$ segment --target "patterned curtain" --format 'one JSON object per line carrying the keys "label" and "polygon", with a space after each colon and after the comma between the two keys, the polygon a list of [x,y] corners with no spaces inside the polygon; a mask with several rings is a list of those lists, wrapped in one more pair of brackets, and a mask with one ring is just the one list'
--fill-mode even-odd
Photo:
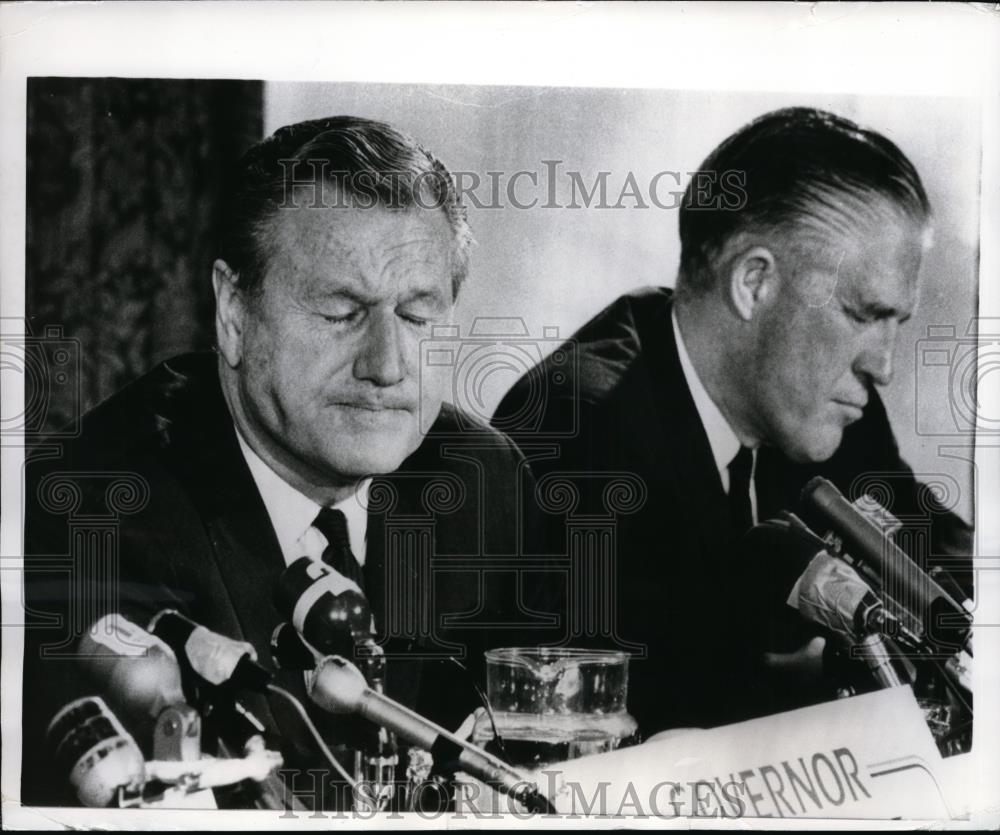
{"label": "patterned curtain", "polygon": [[209,347],[213,340],[210,272],[219,228],[220,202],[233,160],[261,136],[263,91],[261,82],[51,78],[29,79],[27,91],[27,191],[26,314],[32,335],[51,334],[53,325],[79,346],[80,378],[68,386],[51,386],[44,431],[55,431],[163,359],[181,352]]}

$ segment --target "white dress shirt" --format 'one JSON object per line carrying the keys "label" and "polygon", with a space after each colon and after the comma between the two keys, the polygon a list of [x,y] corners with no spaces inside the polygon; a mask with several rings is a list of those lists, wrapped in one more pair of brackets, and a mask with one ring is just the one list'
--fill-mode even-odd
{"label": "white dress shirt", "polygon": [[[738,437],[706,390],[692,363],[681,335],[676,315],[676,310],[672,310],[671,318],[673,332],[683,373],[701,422],[706,432],[717,469],[724,490],[728,495],[730,486],[729,466],[739,452],[742,445]],[[757,449],[753,447],[750,483],[750,499],[753,522],[757,523],[757,502],[754,478],[757,460]]]}
{"label": "white dress shirt", "polygon": [[[324,535],[312,525],[322,507],[287,483],[264,462],[246,442],[237,429],[240,447],[265,506],[279,543],[286,566],[303,555],[320,561],[328,543]],[[367,498],[371,480],[366,478],[355,494],[331,507],[343,512],[346,518],[352,552],[361,566],[365,565],[367,524]]]}

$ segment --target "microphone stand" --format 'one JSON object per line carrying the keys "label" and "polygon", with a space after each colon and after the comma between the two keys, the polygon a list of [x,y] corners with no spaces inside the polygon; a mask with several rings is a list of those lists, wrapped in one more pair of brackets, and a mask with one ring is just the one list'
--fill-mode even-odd
{"label": "microphone stand", "polygon": [[[375,812],[387,810],[395,797],[395,779],[399,760],[397,742],[394,733],[381,726],[374,726],[365,730],[363,747],[355,752],[354,775],[358,785],[363,790],[354,792],[353,806],[356,812]],[[357,664],[371,689],[379,694],[384,694],[385,674],[384,649],[369,638],[356,645]]]}

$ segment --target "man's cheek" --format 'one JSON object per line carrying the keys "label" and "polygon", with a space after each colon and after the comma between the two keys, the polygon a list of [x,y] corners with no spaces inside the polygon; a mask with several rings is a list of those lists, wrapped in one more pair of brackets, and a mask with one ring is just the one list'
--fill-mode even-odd
{"label": "man's cheek", "polygon": [[445,367],[425,364],[421,370],[420,379],[420,395],[422,403],[426,405],[440,404],[442,400],[449,399],[449,385],[452,379],[452,373],[453,369],[449,366]]}

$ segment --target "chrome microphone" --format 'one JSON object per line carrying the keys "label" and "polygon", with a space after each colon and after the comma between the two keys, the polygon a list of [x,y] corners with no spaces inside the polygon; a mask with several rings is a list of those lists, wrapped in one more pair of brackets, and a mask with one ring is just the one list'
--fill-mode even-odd
{"label": "chrome microphone", "polygon": [[308,692],[314,702],[330,712],[347,714],[354,713],[431,753],[437,762],[454,762],[457,770],[464,771],[501,792],[508,794],[534,812],[547,813],[553,811],[550,802],[541,793],[536,785],[519,772],[499,759],[458,737],[390,698],[372,689],[361,672],[352,664],[340,657],[326,657],[321,660],[309,678]]}
{"label": "chrome microphone", "polygon": [[131,793],[139,793],[146,779],[144,758],[134,739],[100,697],[92,696],[72,701],[56,714],[47,728],[46,737],[52,750],[57,770],[68,778],[80,802],[89,807],[106,807],[116,800],[121,789]]}

